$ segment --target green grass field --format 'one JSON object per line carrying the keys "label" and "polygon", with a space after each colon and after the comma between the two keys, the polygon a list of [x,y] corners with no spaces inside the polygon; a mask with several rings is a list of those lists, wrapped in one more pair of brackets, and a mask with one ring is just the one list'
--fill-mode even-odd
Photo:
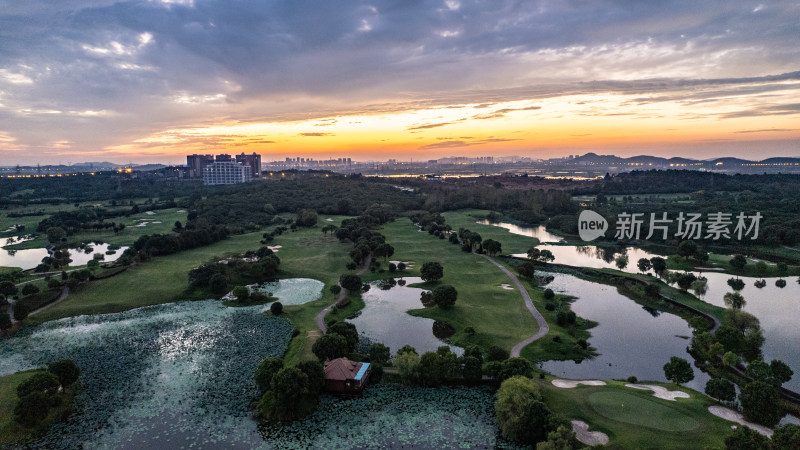
{"label": "green grass field", "polygon": [[539,243],[537,239],[512,233],[506,229],[491,225],[484,225],[476,223],[479,218],[491,212],[487,210],[461,210],[443,213],[447,223],[456,231],[460,228],[465,228],[480,234],[483,240],[492,239],[502,243],[502,253],[506,254],[517,253],[526,253],[529,248]]}
{"label": "green grass field", "polygon": [[706,408],[715,403],[700,393],[671,384],[655,383],[671,390],[681,390],[690,394],[691,398],[672,401],[655,398],[650,391],[638,390],[625,387],[624,382],[609,381],[607,386],[580,386],[570,389],[557,388],[551,384],[552,377],[548,376],[543,380],[535,380],[540,385],[545,402],[552,410],[569,420],[581,420],[589,424],[591,431],[601,431],[607,434],[610,440],[608,449],[647,448],[724,448],[724,440],[731,432],[731,423],[710,414]]}
{"label": "green grass field", "polygon": [[[412,310],[410,314],[444,321],[453,326],[457,332],[449,339],[458,346],[475,345],[485,348],[496,345],[508,350],[516,343],[537,332],[537,324],[525,307],[520,294],[515,290],[505,290],[500,286],[511,282],[506,275],[481,256],[463,252],[459,246],[418,231],[408,219],[399,219],[384,226],[381,231],[395,250],[391,260],[414,261],[414,268],[404,272],[408,276],[419,276],[419,270],[426,261],[438,261],[444,266],[444,276],[440,283],[452,285],[458,290],[458,299],[454,308],[450,310],[443,310],[436,307]],[[467,327],[475,328],[476,335],[470,337],[464,332]],[[432,288],[438,284],[425,283],[422,288]]]}
{"label": "green grass field", "polygon": [[66,300],[25,321],[38,322],[79,315],[118,312],[144,306],[169,302],[177,300],[188,286],[188,274],[190,270],[212,259],[259,248],[260,232],[232,236],[228,239],[207,246],[153,259],[137,265],[114,277],[95,281],[70,293]]}

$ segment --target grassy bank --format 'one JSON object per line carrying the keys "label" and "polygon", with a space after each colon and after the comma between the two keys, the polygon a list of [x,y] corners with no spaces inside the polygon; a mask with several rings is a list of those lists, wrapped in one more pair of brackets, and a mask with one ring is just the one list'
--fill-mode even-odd
{"label": "grassy bank", "polygon": [[133,266],[126,271],[113,277],[92,282],[71,292],[66,300],[26,320],[26,322],[39,322],[77,315],[118,312],[144,306],[169,302],[177,300],[187,287],[189,271],[207,261],[233,254],[238,254],[248,250],[256,250],[260,247],[261,232],[233,236],[208,246],[160,257],[156,257],[146,262]]}
{"label": "grassy bank", "polygon": [[[414,268],[405,271],[405,276],[419,276],[419,270],[426,261],[439,261],[444,268],[444,276],[439,283],[426,283],[418,287],[430,289],[440,284],[453,285],[458,291],[458,299],[453,309],[443,310],[436,307],[412,310],[410,314],[446,322],[455,328],[455,334],[449,339],[453,344],[461,346],[477,345],[485,349],[493,345],[497,345],[508,350],[516,343],[537,332],[536,322],[527,310],[519,293],[515,290],[507,290],[500,286],[511,282],[507,276],[483,257],[461,251],[459,246],[425,233],[418,232],[408,219],[399,219],[384,226],[381,231],[395,249],[393,260],[409,261],[414,263]],[[476,330],[473,336],[468,335],[465,331],[468,326]]]}
{"label": "grassy bank", "polygon": [[625,387],[623,382],[611,381],[605,386],[580,386],[571,389],[557,388],[551,384],[552,377],[548,376],[543,380],[536,380],[540,386],[546,404],[555,412],[570,420],[581,420],[589,424],[591,431],[600,431],[609,435],[609,449],[648,448],[724,448],[724,440],[731,432],[731,423],[710,414],[707,408],[715,403],[709,398],[699,393],[673,384],[653,383],[671,390],[680,390],[689,394],[691,398],[672,401],[655,398],[650,391],[638,390]]}

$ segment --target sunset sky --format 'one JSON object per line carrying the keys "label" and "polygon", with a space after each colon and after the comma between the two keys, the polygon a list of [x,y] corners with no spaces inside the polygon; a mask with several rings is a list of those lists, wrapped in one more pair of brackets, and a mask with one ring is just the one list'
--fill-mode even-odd
{"label": "sunset sky", "polygon": [[697,157],[738,156],[755,159],[771,156],[800,156],[800,4],[796,1],[691,1],[585,0],[538,1],[398,0],[391,1],[85,0],[0,0],[0,165],[93,161],[185,163],[185,153],[262,153],[264,161],[292,157],[419,160],[451,155],[516,155],[543,158],[589,152]]}

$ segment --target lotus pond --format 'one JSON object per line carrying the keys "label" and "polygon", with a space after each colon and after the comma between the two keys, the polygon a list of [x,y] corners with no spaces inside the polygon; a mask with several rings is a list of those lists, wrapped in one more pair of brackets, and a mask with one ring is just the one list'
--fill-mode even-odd
{"label": "lotus pond", "polygon": [[[493,416],[493,391],[483,388],[450,388],[426,389],[384,385],[370,386],[363,398],[346,401],[323,395],[319,410],[305,420],[283,426],[259,427],[250,414],[250,402],[259,395],[252,376],[261,359],[284,354],[294,328],[288,321],[261,313],[263,306],[230,308],[215,299],[150,306],[121,313],[74,317],[25,328],[0,348],[0,376],[35,367],[60,358],[74,359],[81,368],[82,390],[76,398],[74,412],[64,421],[53,426],[48,433],[30,445],[40,448],[112,448],[117,449],[164,448],[355,448],[397,446],[446,447],[451,446],[494,447],[497,431]],[[293,291],[284,285],[281,299],[288,300]]]}

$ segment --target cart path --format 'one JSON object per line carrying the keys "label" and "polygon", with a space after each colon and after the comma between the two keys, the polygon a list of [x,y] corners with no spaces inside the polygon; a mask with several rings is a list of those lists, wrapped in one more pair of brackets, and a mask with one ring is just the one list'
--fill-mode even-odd
{"label": "cart path", "polygon": [[[341,302],[347,297],[348,293],[347,289],[342,288],[335,302],[331,305],[323,309],[316,317],[316,321],[318,328],[322,331],[323,335],[327,331],[327,327],[324,320],[327,314],[331,311],[332,307],[337,305]],[[361,275],[365,273],[369,268],[371,264],[372,258],[370,253],[365,261],[363,266],[355,275]]]}
{"label": "cart path", "polygon": [[546,335],[549,331],[549,326],[543,316],[534,306],[528,292],[517,277],[505,267],[486,254],[481,255],[505,273],[511,280],[517,288],[523,298],[527,308],[538,324],[539,330],[532,336],[514,345],[510,352],[510,357],[519,357],[522,349],[526,346],[538,339]]}

